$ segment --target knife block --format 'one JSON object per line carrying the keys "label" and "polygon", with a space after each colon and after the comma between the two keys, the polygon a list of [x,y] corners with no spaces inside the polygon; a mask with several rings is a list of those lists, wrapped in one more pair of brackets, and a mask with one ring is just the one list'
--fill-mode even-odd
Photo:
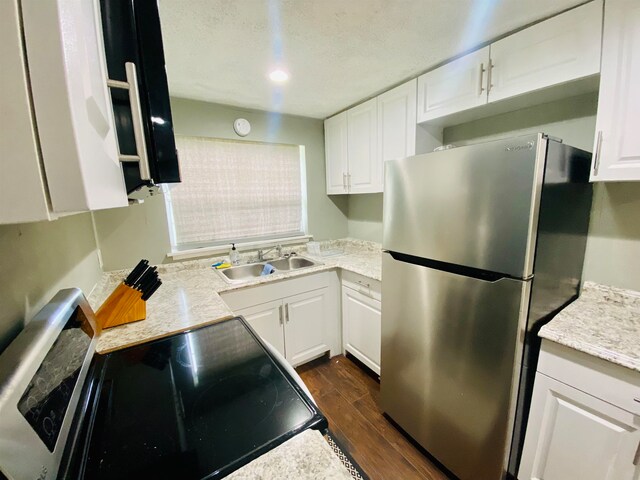
{"label": "knife block", "polygon": [[104,329],[142,320],[146,319],[146,303],[142,298],[141,292],[128,286],[123,283],[120,283],[98,309],[96,315],[99,325]]}

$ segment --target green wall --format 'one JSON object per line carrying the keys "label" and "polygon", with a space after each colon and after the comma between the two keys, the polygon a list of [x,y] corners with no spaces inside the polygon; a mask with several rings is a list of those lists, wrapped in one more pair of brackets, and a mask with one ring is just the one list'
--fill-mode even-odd
{"label": "green wall", "polygon": [[[347,233],[347,197],[326,196],[325,183],[324,137],[322,120],[245,109],[178,98],[171,98],[175,134],[221,138],[240,139],[233,130],[233,121],[242,116],[250,121],[252,130],[245,140],[305,145],[307,177],[308,226],[310,232],[317,240],[346,237]],[[167,262],[166,253],[170,252],[170,246],[164,201],[161,196],[146,201],[142,204],[125,208],[96,212],[95,216],[99,246],[102,252],[105,270],[125,268],[135,264],[142,257],[147,258],[153,263]]]}
{"label": "green wall", "polygon": [[[640,291],[640,209],[640,182],[631,183],[595,184],[590,230],[584,268],[584,279]],[[597,105],[597,94],[591,93],[474,121],[444,129],[444,144],[464,145],[540,131],[561,138],[566,143],[591,151],[593,146]],[[348,218],[348,236],[381,242],[382,236],[382,194],[351,195],[349,199]]]}
{"label": "green wall", "polygon": [[80,287],[87,296],[95,285],[102,272],[99,261],[89,213],[68,216],[52,222],[41,222],[0,226],[0,268],[3,280],[0,294],[0,353],[21,330],[27,321],[47,303],[56,292],[63,288]]}

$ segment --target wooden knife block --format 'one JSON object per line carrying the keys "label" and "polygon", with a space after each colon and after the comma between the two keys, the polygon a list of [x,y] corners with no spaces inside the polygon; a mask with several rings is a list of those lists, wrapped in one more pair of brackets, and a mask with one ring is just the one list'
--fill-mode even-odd
{"label": "wooden knife block", "polygon": [[102,329],[109,328],[124,324],[146,319],[146,303],[142,298],[141,292],[128,286],[123,283],[120,283],[98,309],[96,313],[97,320]]}

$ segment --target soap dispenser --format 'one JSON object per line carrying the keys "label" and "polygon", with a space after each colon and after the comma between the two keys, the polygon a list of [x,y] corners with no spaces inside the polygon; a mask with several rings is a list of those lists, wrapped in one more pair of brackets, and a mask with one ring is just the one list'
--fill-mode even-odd
{"label": "soap dispenser", "polygon": [[238,265],[240,262],[239,253],[237,249],[236,248],[234,243],[232,243],[232,247],[229,254],[230,263],[233,265]]}

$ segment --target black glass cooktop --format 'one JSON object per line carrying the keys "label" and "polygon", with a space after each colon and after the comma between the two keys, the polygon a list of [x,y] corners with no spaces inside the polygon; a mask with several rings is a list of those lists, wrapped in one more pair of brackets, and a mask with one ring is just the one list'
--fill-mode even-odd
{"label": "black glass cooktop", "polygon": [[326,420],[302,392],[293,379],[278,365],[241,318],[234,319],[114,353],[102,357],[103,364],[95,370],[101,377],[94,395],[91,425],[85,428],[83,477],[92,479],[159,478],[201,479],[222,477],[307,428],[327,429]]}

